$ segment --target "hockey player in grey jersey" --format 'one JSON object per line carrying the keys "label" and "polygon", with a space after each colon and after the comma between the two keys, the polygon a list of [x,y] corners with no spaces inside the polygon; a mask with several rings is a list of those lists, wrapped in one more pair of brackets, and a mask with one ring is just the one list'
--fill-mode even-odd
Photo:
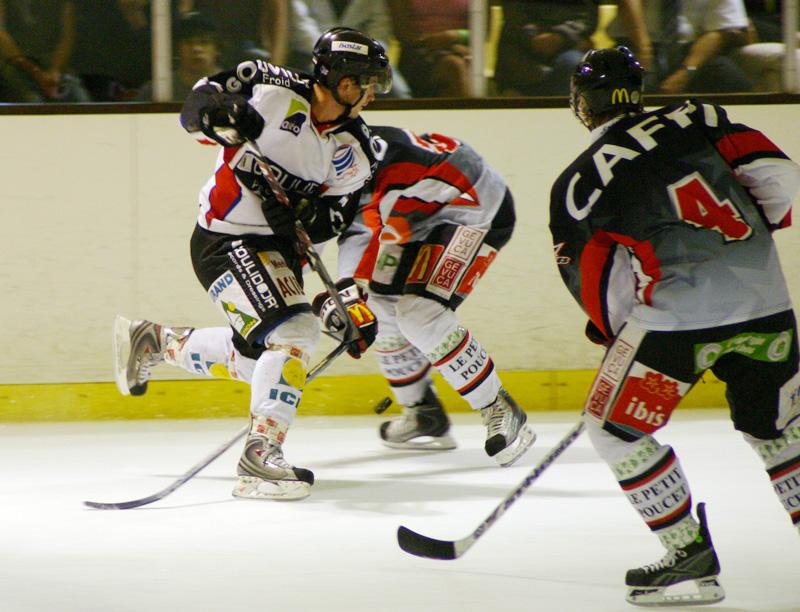
{"label": "hockey player in grey jersey", "polygon": [[[588,317],[587,336],[608,348],[583,410],[592,444],[612,470],[628,500],[668,551],[662,560],[627,572],[628,602],[639,605],[710,604],[725,597],[717,578],[720,568],[707,525],[704,503],[696,504],[696,519],[688,482],[674,449],[657,441],[654,433],[666,424],[672,411],[707,369],[725,383],[733,424],[763,460],[776,494],[796,526],[800,526],[800,418],[797,325],[771,233],[789,224],[791,206],[800,186],[800,168],[760,131],[730,121],[724,108],[694,100],[648,112],[642,108],[642,68],[626,47],[589,51],[571,79],[571,105],[578,119],[591,131],[591,145],[558,177],[551,191],[550,224],[558,268],[567,287]],[[666,587],[693,579],[699,588],[695,594],[672,595]]]}
{"label": "hockey player in grey jersey", "polygon": [[403,415],[381,424],[379,432],[384,443],[392,448],[440,450],[455,448],[455,441],[449,433],[449,420],[431,385],[431,372],[434,368],[480,414],[487,430],[484,449],[501,466],[510,466],[528,450],[536,438],[525,413],[504,389],[490,355],[477,338],[461,324],[455,312],[476,286],[512,233],[515,225],[514,199],[503,178],[468,144],[441,134],[417,134],[409,130],[388,126],[376,126],[378,166],[354,223],[340,236],[340,267],[369,287],[369,302],[378,318],[379,332],[375,347],[380,367],[403,411]]}
{"label": "hockey player in grey jersey", "polygon": [[[314,243],[325,242],[350,224],[358,207],[358,194],[375,169],[374,141],[359,113],[379,93],[391,87],[391,70],[382,45],[361,33],[347,28],[335,28],[322,35],[314,49],[314,75],[308,75],[260,61],[246,61],[234,69],[202,79],[185,102],[181,116],[182,127],[204,144],[222,144],[213,174],[199,194],[199,215],[190,244],[195,274],[230,326],[199,329],[163,326],[145,320],[131,321],[119,316],[115,323],[116,381],[122,394],[143,395],[152,367],[165,362],[198,374],[242,380],[251,384],[251,429],[239,464],[234,496],[257,499],[298,499],[308,495],[314,480],[311,470],[295,467],[283,457],[283,444],[300,402],[310,358],[320,337],[319,323],[303,290],[302,261],[295,244],[295,217],[300,219]],[[347,350],[356,358],[365,351],[376,335],[375,319],[354,288],[352,278],[339,282],[345,305],[358,312],[361,340]],[[280,203],[264,178],[260,164],[266,160],[293,207]]]}

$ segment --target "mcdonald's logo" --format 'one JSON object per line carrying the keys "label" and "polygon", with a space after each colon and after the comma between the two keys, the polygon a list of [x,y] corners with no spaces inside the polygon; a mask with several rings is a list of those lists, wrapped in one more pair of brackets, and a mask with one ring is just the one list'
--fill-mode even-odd
{"label": "mcdonald's logo", "polygon": [[630,103],[630,95],[627,89],[622,88],[618,88],[613,91],[611,101],[612,104],[625,103]]}
{"label": "mcdonald's logo", "polygon": [[353,320],[359,327],[374,321],[375,317],[372,311],[362,302],[358,302],[348,307],[348,312]]}

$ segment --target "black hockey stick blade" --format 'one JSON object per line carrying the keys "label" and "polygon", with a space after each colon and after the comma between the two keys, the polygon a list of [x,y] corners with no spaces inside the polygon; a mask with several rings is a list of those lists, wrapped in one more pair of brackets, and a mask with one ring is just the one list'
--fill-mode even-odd
{"label": "black hockey stick blade", "polygon": [[415,532],[403,526],[399,527],[397,533],[398,543],[402,550],[416,556],[434,559],[449,560],[458,558],[464,554],[508,509],[543,472],[579,437],[584,428],[584,423],[581,419],[545,456],[512,492],[508,494],[471,534],[458,540],[451,541],[434,539]]}
{"label": "black hockey stick blade", "polygon": [[440,540],[428,537],[413,531],[403,526],[399,526],[397,533],[397,537],[398,543],[401,549],[408,553],[419,557],[444,560],[452,560],[458,557],[456,550],[456,543],[452,541]]}

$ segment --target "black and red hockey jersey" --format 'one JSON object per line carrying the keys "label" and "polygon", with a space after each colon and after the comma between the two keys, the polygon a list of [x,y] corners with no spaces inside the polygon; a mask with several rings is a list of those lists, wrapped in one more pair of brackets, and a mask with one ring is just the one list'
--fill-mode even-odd
{"label": "black and red hockey jersey", "polygon": [[791,304],[771,232],[789,224],[791,204],[800,185],[800,168],[763,134],[744,125],[730,123],[724,108],[689,100],[684,104],[621,117],[592,131],[593,143],[558,177],[551,190],[550,225],[558,269],[569,290],[598,329],[611,339],[628,318],[646,329],[662,331],[706,328],[749,320],[789,309]]}

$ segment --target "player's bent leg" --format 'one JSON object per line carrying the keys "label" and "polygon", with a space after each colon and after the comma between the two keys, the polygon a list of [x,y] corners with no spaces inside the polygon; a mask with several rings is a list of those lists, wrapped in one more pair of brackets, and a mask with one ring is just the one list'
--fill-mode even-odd
{"label": "player's bent leg", "polygon": [[193,331],[191,327],[168,327],[145,320],[133,320],[117,315],[114,321],[112,334],[115,380],[118,390],[124,395],[140,396],[146,393],[152,367],[164,363],[167,356],[171,352],[179,351],[182,344]]}
{"label": "player's bent leg", "polygon": [[314,482],[314,475],[310,470],[294,466],[286,460],[283,454],[283,446],[287,432],[293,421],[304,388],[310,355],[319,340],[319,328],[316,318],[310,312],[294,316],[280,325],[267,337],[266,349],[255,363],[251,383],[251,428],[237,469],[238,479],[233,491],[233,496],[251,499],[293,500],[307,497]]}
{"label": "player's bent leg", "polygon": [[369,302],[380,324],[374,346],[379,367],[390,386],[395,399],[403,408],[402,415],[382,423],[379,428],[379,435],[384,444],[390,448],[420,450],[450,450],[457,446],[450,433],[450,422],[432,385],[430,363],[420,350],[401,334],[396,324],[395,307],[398,297],[378,294],[372,294]]}
{"label": "player's bent leg", "polygon": [[190,335],[185,338],[178,351],[168,351],[165,356],[166,363],[180,367],[188,372],[209,377],[234,380],[250,383],[256,359],[244,355],[238,350],[233,340],[233,330],[229,327],[195,328]]}
{"label": "player's bent leg", "polygon": [[413,343],[437,369],[448,383],[476,410],[481,410],[483,421],[487,428],[485,451],[502,466],[510,466],[528,450],[535,440],[535,434],[527,422],[527,416],[503,389],[491,358],[479,342],[464,327],[460,326],[454,311],[429,298],[413,295],[403,295],[396,305],[398,326],[403,335]]}
{"label": "player's bent leg", "polygon": [[[713,603],[724,598],[724,592],[718,580],[719,562],[707,527],[704,504],[697,504],[697,522],[691,515],[691,493],[678,459],[671,447],[660,445],[653,437],[646,435],[631,441],[624,440],[603,429],[602,425],[591,418],[585,418],[587,431],[594,447],[603,460],[610,466],[629,501],[667,550],[666,554],[660,561],[629,570],[626,575],[627,602],[644,606],[681,605]],[[669,587],[692,580],[695,584],[696,592],[676,594]]]}
{"label": "player's bent leg", "polygon": [[800,425],[793,425],[784,429],[780,437],[772,440],[759,439],[747,434],[743,434],[747,441],[763,460],[769,477],[776,495],[782,504],[794,526],[800,531]]}

